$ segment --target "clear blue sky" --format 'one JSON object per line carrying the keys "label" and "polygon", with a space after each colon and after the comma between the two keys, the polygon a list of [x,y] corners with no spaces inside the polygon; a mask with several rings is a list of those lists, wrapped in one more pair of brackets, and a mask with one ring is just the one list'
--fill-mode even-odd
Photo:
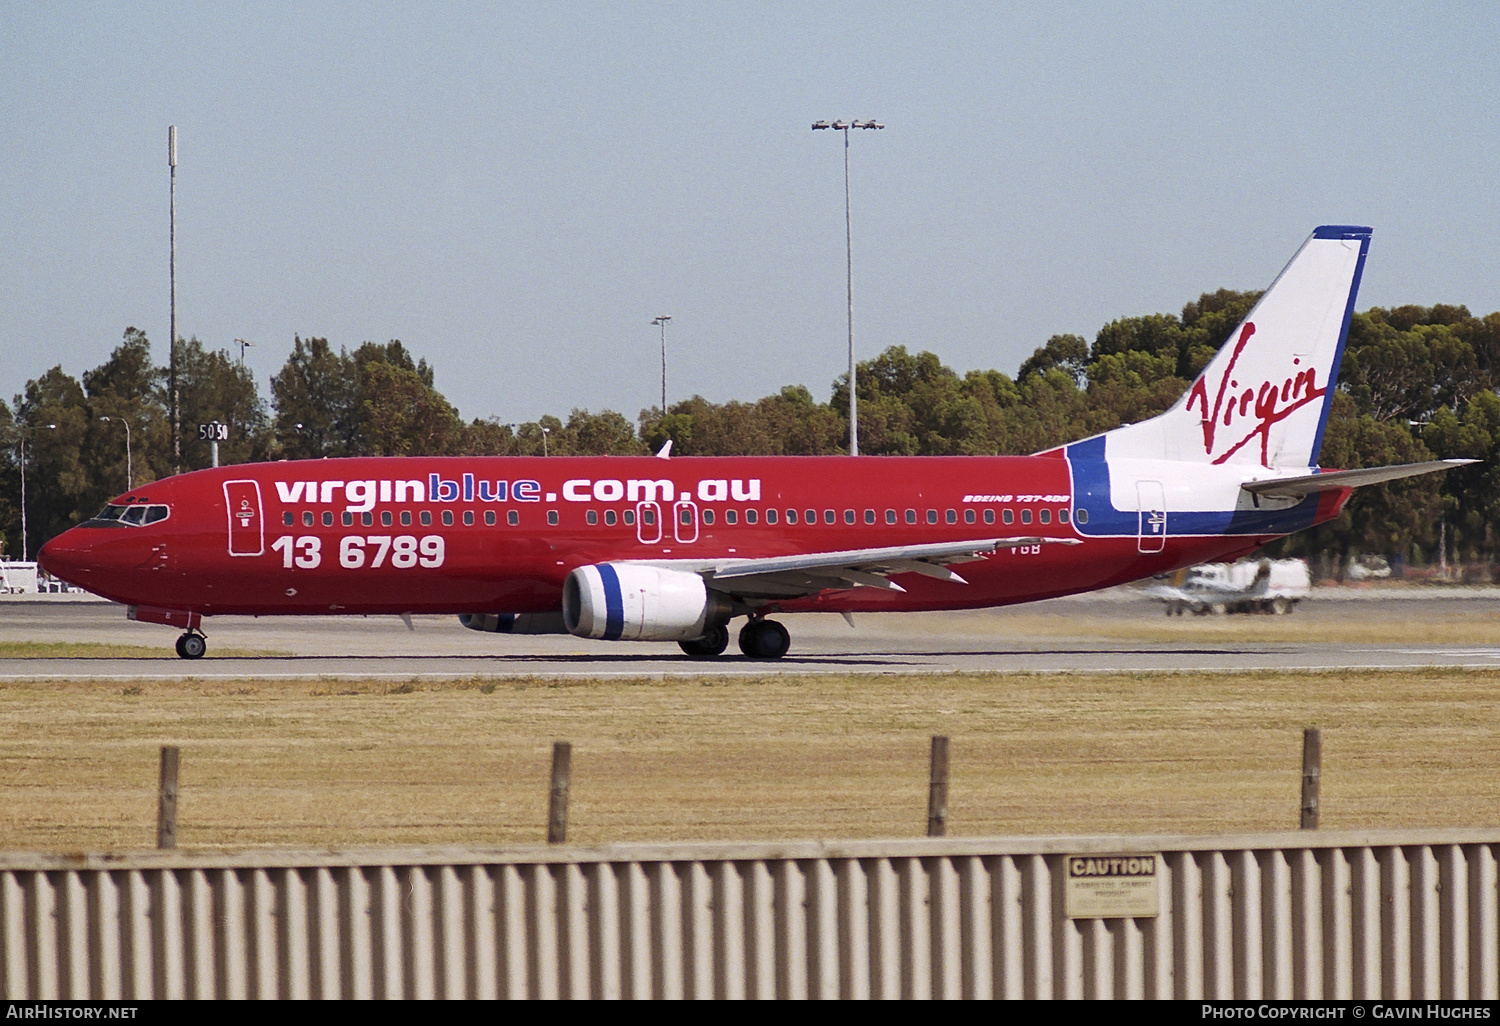
{"label": "clear blue sky", "polygon": [[1500,10],[1486,4],[1324,3],[406,3],[46,4],[0,0],[0,393],[7,398],[54,363],[76,375],[104,361],[128,324],[147,330],[162,361],[169,322],[167,125],[178,125],[179,332],[219,349],[244,336],[263,391],[299,332],[346,346],[398,338],[437,368],[437,385],[466,415],[518,421],[580,407],[635,415],[660,395],[656,314],[669,313],[669,398],[753,399],[798,382],[823,400],[846,361],[842,151],[837,133],[809,131],[819,118],[879,118],[888,128],[853,137],[855,332],[862,359],[894,343],[934,351],[954,369],[1015,368],[1052,333],[1093,334],[1113,317],[1179,309],[1205,289],[1264,287],[1318,223],[1370,223],[1376,231],[1359,306],[1464,302],[1477,314],[1500,309],[1497,166],[1500,161]]}

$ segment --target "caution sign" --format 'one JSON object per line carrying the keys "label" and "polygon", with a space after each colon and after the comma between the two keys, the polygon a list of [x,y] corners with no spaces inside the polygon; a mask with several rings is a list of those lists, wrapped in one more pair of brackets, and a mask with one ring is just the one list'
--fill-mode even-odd
{"label": "caution sign", "polygon": [[1110,855],[1106,854],[1071,855],[1066,857],[1065,911],[1068,918],[1124,918],[1157,917],[1160,911],[1159,853]]}

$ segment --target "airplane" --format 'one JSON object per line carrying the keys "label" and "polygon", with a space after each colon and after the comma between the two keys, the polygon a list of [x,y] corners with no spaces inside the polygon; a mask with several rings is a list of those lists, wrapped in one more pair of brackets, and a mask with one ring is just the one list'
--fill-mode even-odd
{"label": "airplane", "polygon": [[790,650],[790,633],[775,616],[803,612],[865,613],[993,607],[1101,589],[1205,562],[1234,560],[1275,539],[1336,518],[1355,487],[1448,469],[1471,461],[1447,460],[1372,469],[1323,471],[1317,461],[1371,235],[1366,226],[1317,227],[1186,393],[1162,415],[1028,456],[920,457],[674,457],[667,446],[656,457],[376,457],[272,462],[195,471],[134,488],[44,546],[38,560],[48,573],[126,606],[132,619],[180,628],[176,651],[190,660],[206,653],[205,618],[222,615],[457,614],[469,629],[510,634],[566,633],[603,640],[677,642],[688,657],[711,658],[726,652],[733,618],[746,617],[737,645],[752,660],[778,660]]}
{"label": "airplane", "polygon": [[1166,614],[1179,616],[1190,609],[1195,615],[1264,612],[1283,615],[1291,612],[1298,602],[1310,594],[1310,576],[1306,562],[1300,559],[1278,560],[1263,559],[1253,562],[1204,564],[1176,571],[1165,579],[1144,589],[1143,595],[1164,603]]}

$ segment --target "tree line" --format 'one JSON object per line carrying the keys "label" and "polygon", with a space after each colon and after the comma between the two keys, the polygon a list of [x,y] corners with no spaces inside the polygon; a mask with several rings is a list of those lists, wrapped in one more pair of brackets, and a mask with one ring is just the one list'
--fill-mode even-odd
{"label": "tree line", "polygon": [[[799,384],[752,402],[713,403],[698,396],[640,412],[635,422],[612,410],[512,423],[493,418],[465,421],[434,386],[434,369],[397,341],[335,349],[325,338],[294,338],[290,354],[263,397],[252,374],[229,354],[189,339],[177,345],[183,471],[210,465],[210,447],[196,438],[195,425],[215,421],[229,425],[229,440],[220,444],[220,463],[362,455],[521,455],[648,454],[672,440],[674,455],[817,455],[847,452],[848,376],[837,378],[825,403]],[[1320,459],[1323,467],[1352,468],[1452,457],[1473,457],[1486,462],[1442,475],[1360,489],[1339,520],[1280,543],[1277,551],[1324,558],[1377,553],[1419,564],[1440,559],[1489,562],[1494,558],[1500,493],[1500,312],[1476,318],[1464,306],[1374,308],[1355,315]],[[869,455],[961,455],[1030,453],[1153,416],[1180,397],[1261,294],[1219,290],[1186,304],[1181,313],[1120,318],[1102,327],[1091,343],[1079,335],[1056,334],[1024,361],[1013,377],[995,369],[956,373],[930,351],[894,346],[859,366],[860,446]],[[20,556],[22,470],[30,550],[89,516],[116,494],[175,472],[165,369],[155,364],[147,334],[131,326],[105,362],[76,379],[57,366],[31,381],[0,414],[0,538],[10,559]]]}

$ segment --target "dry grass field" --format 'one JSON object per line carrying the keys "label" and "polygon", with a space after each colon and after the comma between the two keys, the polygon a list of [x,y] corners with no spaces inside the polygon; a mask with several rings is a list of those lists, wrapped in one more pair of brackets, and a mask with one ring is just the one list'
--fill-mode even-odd
{"label": "dry grass field", "polygon": [[[93,851],[145,848],[153,845],[158,746],[181,746],[180,847],[190,850],[244,847],[535,842],[544,839],[550,750],[554,738],[574,743],[570,841],[918,836],[924,831],[929,736],[951,736],[951,834],[966,835],[1270,830],[1296,827],[1302,727],[1324,728],[1323,825],[1329,829],[1500,823],[1500,672],[1436,671],[1336,673],[837,676],[613,681],[500,680],[397,684],[335,681],[142,684],[14,683],[0,685],[0,850]],[[1282,629],[1295,618],[1259,618]]]}

